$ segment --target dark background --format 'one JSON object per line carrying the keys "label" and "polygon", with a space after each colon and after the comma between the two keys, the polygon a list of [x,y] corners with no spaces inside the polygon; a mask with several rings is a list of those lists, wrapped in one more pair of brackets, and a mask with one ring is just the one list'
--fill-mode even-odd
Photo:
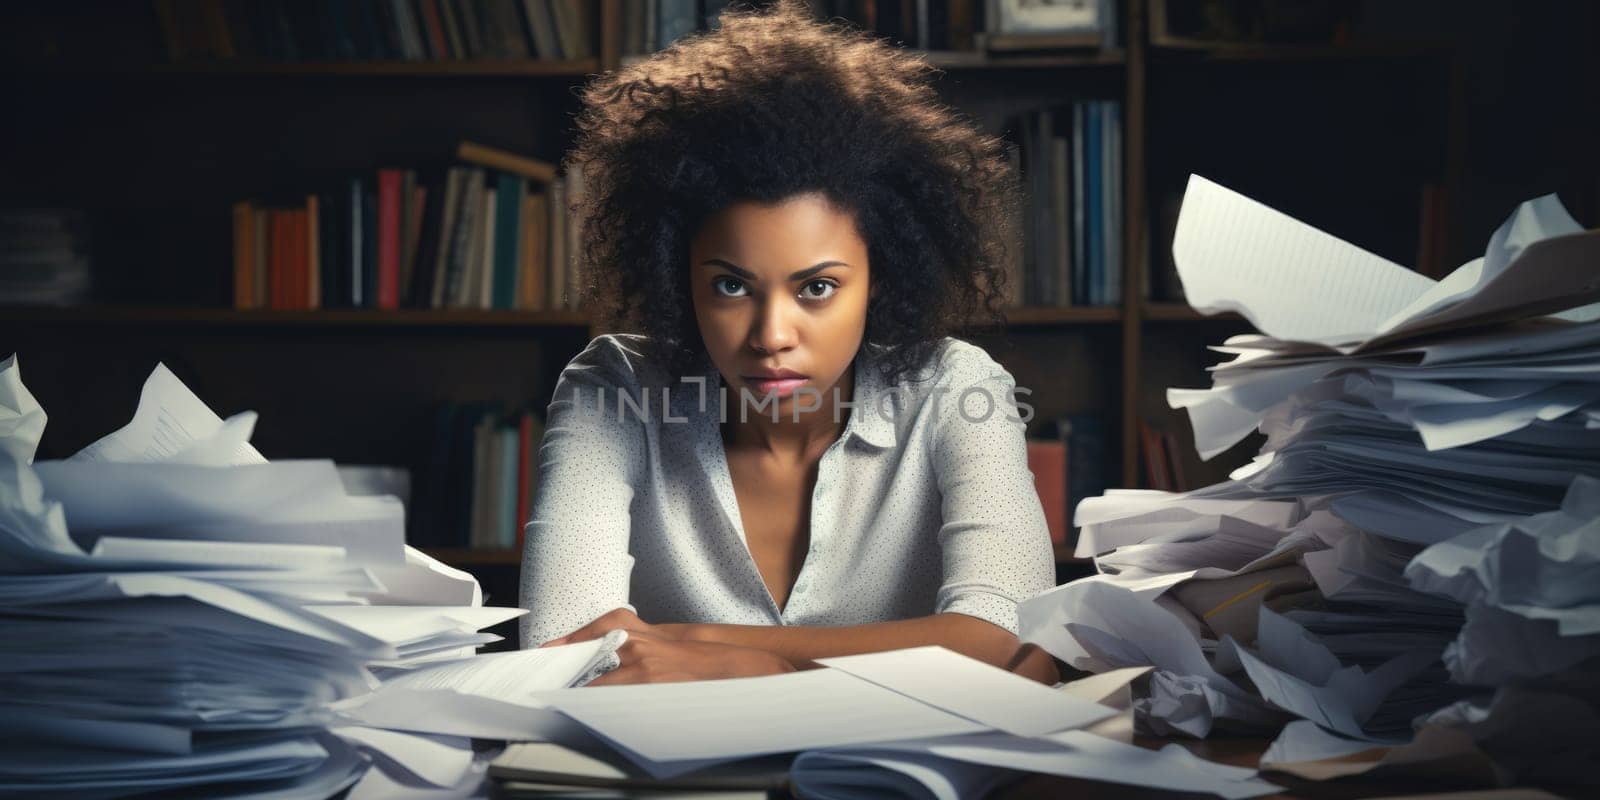
{"label": "dark background", "polygon": [[[270,458],[311,457],[406,466],[426,482],[433,409],[442,403],[486,402],[542,410],[559,370],[595,331],[582,325],[324,324],[245,317],[196,321],[185,309],[227,309],[231,298],[230,203],[246,198],[293,198],[320,182],[381,167],[443,165],[464,138],[557,163],[571,141],[581,75],[521,76],[291,74],[163,69],[160,31],[149,3],[65,2],[0,6],[0,87],[8,119],[0,128],[0,208],[69,207],[89,214],[99,308],[171,310],[133,317],[41,314],[0,304],[0,355],[19,352],[26,382],[51,416],[38,457],[61,458],[126,422],[152,365],[162,360],[223,417],[250,407],[261,414],[254,442]],[[1303,53],[1241,58],[1220,50],[1148,47],[1141,69],[1149,99],[1142,149],[1144,217],[1151,280],[1160,285],[1166,223],[1189,172],[1200,173],[1405,266],[1418,263],[1420,186],[1446,186],[1445,251],[1433,268],[1447,270],[1480,254],[1489,234],[1519,202],[1555,191],[1585,227],[1600,225],[1599,4],[1583,1],[1473,2],[1376,0],[1347,4],[1355,43],[1386,52],[1339,55],[1311,46]],[[1166,386],[1204,386],[1208,344],[1245,329],[1237,320],[1158,319],[1152,314],[1137,325],[1138,352],[1123,353],[1127,332],[1119,321],[1028,325],[981,341],[1028,387],[1043,419],[1069,413],[1103,413],[1114,431],[1131,411],[1186,431],[1160,398]],[[1019,69],[949,70],[939,79],[940,92],[999,133],[1017,109],[1075,99],[1124,97],[1132,66],[1108,64]],[[1250,454],[1246,445],[1209,465],[1187,456],[1195,483],[1214,481]],[[514,563],[480,567],[496,602],[513,603]],[[1131,452],[1111,442],[1105,470],[1117,486]],[[1127,370],[1140,372],[1138,396],[1125,404],[1120,390]],[[1232,3],[1243,19],[1271,4]]]}

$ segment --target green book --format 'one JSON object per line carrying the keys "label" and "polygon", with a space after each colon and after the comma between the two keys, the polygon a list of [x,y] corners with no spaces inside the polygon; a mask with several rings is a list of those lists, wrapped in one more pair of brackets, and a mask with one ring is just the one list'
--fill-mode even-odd
{"label": "green book", "polygon": [[492,308],[509,310],[515,307],[516,283],[520,260],[520,232],[521,204],[523,193],[523,179],[518,176],[503,173],[498,176],[495,217],[494,262],[492,266]]}

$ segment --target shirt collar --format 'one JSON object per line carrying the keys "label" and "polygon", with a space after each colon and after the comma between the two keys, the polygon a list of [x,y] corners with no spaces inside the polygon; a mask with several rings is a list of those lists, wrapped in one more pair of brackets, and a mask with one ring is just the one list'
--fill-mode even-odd
{"label": "shirt collar", "polygon": [[[879,359],[885,347],[865,342],[852,364],[855,388],[849,418],[843,435],[854,437],[871,446],[881,449],[893,447],[897,440],[895,419],[903,410],[904,397],[881,398],[889,389]],[[697,415],[713,421],[719,417],[719,393],[723,385],[721,377],[713,365],[703,372],[705,399],[702,412],[700,388],[693,382],[680,382],[672,387],[670,406],[674,418],[692,418]],[[731,396],[727,401],[732,404],[738,401]]]}
{"label": "shirt collar", "polygon": [[880,449],[893,447],[897,440],[895,418],[903,410],[900,406],[904,399],[896,396],[884,401],[883,396],[889,389],[879,361],[883,347],[865,342],[853,364],[855,388],[852,407],[845,434],[854,436],[865,443]]}

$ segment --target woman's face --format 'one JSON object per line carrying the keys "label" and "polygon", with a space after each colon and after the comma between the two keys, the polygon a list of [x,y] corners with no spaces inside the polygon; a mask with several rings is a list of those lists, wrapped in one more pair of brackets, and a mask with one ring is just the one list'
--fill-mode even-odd
{"label": "woman's face", "polygon": [[[770,392],[778,395],[781,418],[792,418],[796,390],[804,386],[820,395],[800,397],[801,409],[832,408],[833,389],[850,367],[864,337],[869,293],[868,245],[859,234],[853,217],[832,207],[821,193],[806,193],[772,206],[741,202],[710,216],[690,242],[690,274],[695,314],[703,341],[729,392],[728,401],[737,405],[743,388],[758,402]],[[775,380],[770,376],[787,373],[801,377]],[[771,410],[751,408],[757,415]],[[841,400],[850,399],[841,387]]]}

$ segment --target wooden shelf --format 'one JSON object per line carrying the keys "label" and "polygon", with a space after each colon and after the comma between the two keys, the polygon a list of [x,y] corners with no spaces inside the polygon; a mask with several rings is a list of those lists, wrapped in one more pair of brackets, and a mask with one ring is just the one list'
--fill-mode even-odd
{"label": "wooden shelf", "polygon": [[1384,60],[1433,57],[1449,52],[1449,45],[1428,42],[1406,43],[1339,44],[1327,43],[1287,43],[1283,44],[1219,41],[1176,36],[1157,36],[1152,33],[1150,44],[1152,55],[1226,62],[1273,62],[1360,60]]}
{"label": "wooden shelf", "polygon": [[1142,306],[1141,313],[1145,320],[1167,322],[1243,322],[1245,318],[1234,312],[1227,312],[1211,315],[1205,315],[1182,303],[1151,303]]}
{"label": "wooden shelf", "polygon": [[8,322],[30,322],[44,324],[120,325],[125,324],[172,324],[206,326],[317,327],[322,326],[459,327],[584,327],[590,323],[587,315],[580,311],[517,311],[462,309],[433,310],[411,309],[390,311],[366,309],[333,309],[302,311],[245,310],[177,307],[96,306],[84,307],[0,307],[0,318]]}
{"label": "wooden shelf", "polygon": [[912,51],[924,57],[931,64],[942,69],[954,71],[978,70],[1033,69],[1058,69],[1063,68],[1120,66],[1126,63],[1125,51],[1120,50],[1092,50],[1045,52],[999,55],[982,51]]}
{"label": "wooden shelf", "polygon": [[520,551],[513,549],[478,549],[456,548],[425,548],[424,553],[448,565],[457,567],[493,565],[520,565],[521,557]]}
{"label": "wooden shelf", "polygon": [[1098,306],[1094,307],[1032,307],[1006,309],[1005,314],[1009,326],[1038,326],[1084,324],[1108,324],[1118,322],[1121,318],[1121,308],[1113,306]]}
{"label": "wooden shelf", "polygon": [[19,68],[31,75],[88,76],[97,77],[124,76],[129,77],[156,76],[361,77],[579,77],[601,72],[600,60],[591,58],[571,60],[532,60],[383,61],[248,62],[244,61],[187,62],[140,65],[133,67],[91,64],[50,64],[24,65]]}

